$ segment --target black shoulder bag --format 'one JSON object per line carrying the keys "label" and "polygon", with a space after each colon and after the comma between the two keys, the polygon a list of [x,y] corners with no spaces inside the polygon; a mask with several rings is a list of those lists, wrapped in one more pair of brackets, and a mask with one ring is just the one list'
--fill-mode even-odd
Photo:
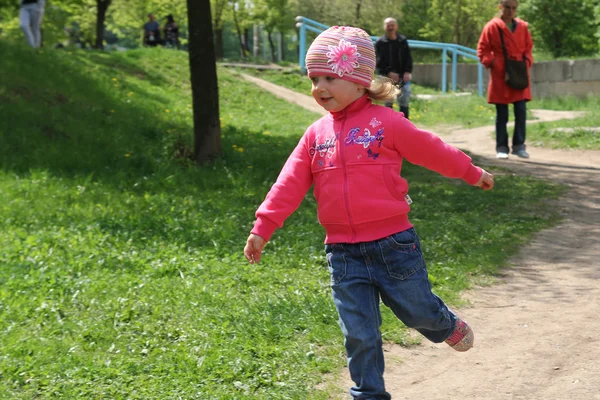
{"label": "black shoulder bag", "polygon": [[529,81],[526,60],[520,61],[509,59],[506,49],[501,27],[498,27],[505,60],[505,82],[509,87],[520,90],[525,89],[529,86]]}

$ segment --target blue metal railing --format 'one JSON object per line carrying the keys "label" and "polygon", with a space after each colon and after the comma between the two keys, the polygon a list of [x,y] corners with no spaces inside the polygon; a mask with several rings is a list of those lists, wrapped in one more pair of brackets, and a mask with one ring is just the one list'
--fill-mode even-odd
{"label": "blue metal railing", "polygon": [[[408,43],[411,48],[432,49],[437,49],[442,51],[442,92],[446,94],[447,88],[447,63],[448,51],[452,55],[451,82],[452,91],[456,92],[457,86],[457,58],[459,55],[466,58],[478,61],[478,92],[479,96],[483,96],[483,67],[477,56],[476,50],[461,45],[435,42],[431,42],[416,40],[408,40]],[[296,18],[296,27],[299,28],[299,63],[302,70],[305,71],[305,57],[307,49],[306,36],[307,31],[313,32],[318,34],[330,27],[302,16]],[[371,38],[374,42],[379,38],[371,35]]]}

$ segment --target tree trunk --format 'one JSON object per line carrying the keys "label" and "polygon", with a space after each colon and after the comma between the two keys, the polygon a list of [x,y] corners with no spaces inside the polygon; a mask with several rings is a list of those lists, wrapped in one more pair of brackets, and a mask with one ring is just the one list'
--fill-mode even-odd
{"label": "tree trunk", "polygon": [[103,49],[104,29],[105,19],[107,10],[110,5],[112,0],[96,0],[97,8],[96,31],[96,39],[95,43],[94,48],[99,49]]}
{"label": "tree trunk", "polygon": [[457,14],[455,19],[454,26],[454,43],[459,44],[461,44],[461,30],[463,22],[462,19],[462,4],[461,0],[458,0],[457,4],[455,5]]}
{"label": "tree trunk", "polygon": [[236,29],[240,45],[240,54],[243,59],[247,58],[246,57],[246,48],[239,23],[237,19],[237,13],[235,7],[233,7],[233,16]]}
{"label": "tree trunk", "polygon": [[214,14],[212,22],[214,31],[215,39],[215,55],[217,60],[221,60],[224,56],[223,35],[223,24],[222,20],[223,14],[227,5],[226,0],[215,0],[215,7]]}
{"label": "tree trunk", "polygon": [[201,164],[216,158],[222,152],[220,127],[217,76],[211,17],[210,0],[187,0],[188,12],[189,50],[192,95],[194,122],[194,153],[196,161]]}
{"label": "tree trunk", "polygon": [[360,26],[361,10],[362,0],[359,0],[356,5],[355,14],[355,21],[354,25],[356,26]]}
{"label": "tree trunk", "polygon": [[223,32],[222,28],[216,28],[214,32],[215,36],[215,56],[216,60],[221,60],[223,57]]}
{"label": "tree trunk", "polygon": [[270,54],[271,62],[275,62],[275,47],[274,43],[272,39],[272,33],[271,31],[267,31],[267,34],[270,47]]}
{"label": "tree trunk", "polygon": [[250,28],[248,28],[243,31],[243,39],[244,47],[246,50],[248,56],[250,53],[250,45],[249,40],[250,34],[249,36]]}

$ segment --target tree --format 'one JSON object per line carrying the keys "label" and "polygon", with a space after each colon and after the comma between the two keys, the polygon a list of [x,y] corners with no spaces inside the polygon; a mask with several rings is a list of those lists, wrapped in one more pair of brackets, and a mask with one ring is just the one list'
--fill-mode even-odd
{"label": "tree", "polygon": [[294,26],[294,16],[291,15],[289,9],[288,0],[262,0],[256,3],[256,12],[255,17],[256,21],[264,24],[270,46],[270,54],[271,62],[275,62],[275,46],[272,35],[275,29],[281,33],[284,33]]}
{"label": "tree", "polygon": [[247,27],[246,24],[240,21],[241,20],[245,21],[249,19],[249,16],[244,3],[236,2],[231,4],[231,10],[235,27],[239,42],[240,46],[240,55],[244,60],[249,54],[249,49],[247,45],[247,41],[244,36],[243,32],[245,32]]}
{"label": "tree", "polygon": [[[426,21],[419,30],[419,34],[424,38],[432,41],[458,44],[473,48],[476,47],[479,37],[484,26],[497,12],[497,1],[483,0],[457,0],[450,8],[446,0],[428,0],[427,15]],[[412,8],[417,4],[411,4]],[[423,4],[423,0],[418,0]]]}
{"label": "tree", "polygon": [[189,53],[194,121],[194,152],[197,163],[204,163],[217,157],[222,152],[221,143],[216,63],[211,20],[211,7],[210,0],[187,0],[188,10],[189,42]]}
{"label": "tree", "polygon": [[598,40],[596,34],[600,32],[600,20],[594,18],[594,9],[600,7],[600,0],[563,0],[558,7],[554,4],[544,0],[528,0],[519,7],[520,12],[531,25],[535,45],[551,52],[554,57],[582,56],[595,54],[599,51]]}
{"label": "tree", "polygon": [[113,0],[96,0],[97,13],[96,18],[96,38],[94,47],[98,49],[104,49],[103,40],[104,42],[104,30],[106,15],[107,10]]}
{"label": "tree", "polygon": [[[216,42],[216,59],[218,60],[223,58],[223,17],[228,5],[228,0],[211,0],[212,4],[213,2],[212,8],[214,11],[212,15],[212,28],[213,26]],[[210,12],[208,16],[211,16]]]}

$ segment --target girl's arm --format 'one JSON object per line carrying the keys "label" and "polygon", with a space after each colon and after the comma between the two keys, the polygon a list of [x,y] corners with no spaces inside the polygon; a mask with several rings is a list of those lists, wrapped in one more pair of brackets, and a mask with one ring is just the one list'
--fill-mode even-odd
{"label": "girl's arm", "polygon": [[394,146],[399,153],[410,162],[424,167],[439,173],[444,176],[450,178],[458,178],[462,179],[471,185],[477,184],[480,180],[483,174],[482,169],[472,164],[470,157],[458,149],[442,141],[439,137],[432,133],[424,130],[419,129],[408,120],[398,115],[395,122],[396,131],[394,133]]}
{"label": "girl's arm", "polygon": [[307,139],[308,135],[305,134],[289,157],[282,169],[275,183],[271,188],[264,201],[257,210],[256,215],[257,219],[251,233],[259,236],[266,241],[268,241],[276,229],[282,227],[284,222],[299,206],[313,182],[313,178],[311,170],[311,159],[307,144]]}

